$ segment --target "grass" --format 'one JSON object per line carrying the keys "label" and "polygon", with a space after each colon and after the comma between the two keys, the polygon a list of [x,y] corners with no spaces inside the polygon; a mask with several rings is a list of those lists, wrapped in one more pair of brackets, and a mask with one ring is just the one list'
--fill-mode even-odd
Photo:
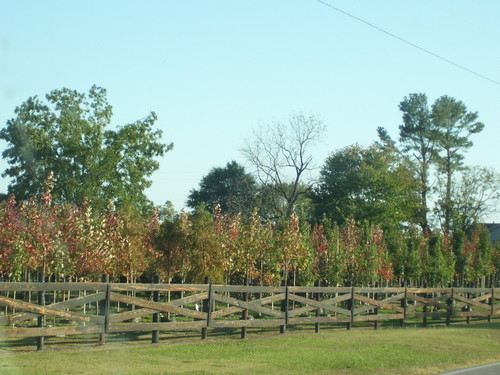
{"label": "grass", "polygon": [[388,328],[375,331],[367,328],[354,328],[351,332],[344,329],[326,327],[318,334],[314,334],[311,327],[290,329],[282,336],[275,330],[248,331],[248,340],[239,340],[238,331],[209,331],[209,340],[199,341],[199,332],[193,332],[191,337],[182,339],[162,333],[162,344],[149,345],[150,334],[128,336],[122,335],[108,336],[108,345],[96,346],[96,337],[82,338],[47,338],[47,349],[41,353],[33,350],[34,339],[0,342],[0,374],[7,374],[288,374],[436,374],[453,369],[500,361],[500,323],[496,320],[491,323],[457,324],[447,327],[441,325],[425,328]]}

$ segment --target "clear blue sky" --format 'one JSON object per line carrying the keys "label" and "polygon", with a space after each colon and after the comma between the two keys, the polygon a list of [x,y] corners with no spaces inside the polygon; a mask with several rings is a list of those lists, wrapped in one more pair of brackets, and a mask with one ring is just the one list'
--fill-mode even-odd
{"label": "clear blue sky", "polygon": [[[174,142],[174,149],[160,161],[161,167],[153,176],[154,184],[147,194],[157,205],[169,201],[181,210],[189,192],[212,167],[221,166],[232,160],[245,163],[239,150],[254,127],[287,118],[293,111],[318,115],[328,126],[327,135],[313,152],[316,164],[321,165],[329,152],[356,143],[367,145],[376,140],[376,128],[384,125],[395,137],[401,120],[398,103],[411,92],[425,92],[431,102],[444,93],[462,100],[470,110],[478,111],[486,130],[473,138],[475,145],[466,158],[466,164],[492,167],[500,172],[500,86],[444,62],[313,0],[115,1],[0,1],[0,126],[14,116],[14,108],[32,95],[43,96],[52,89],[64,87],[86,91],[94,84],[104,87],[114,108],[114,125],[135,121],[153,111],[159,115],[157,126],[163,130],[165,142]],[[409,41],[490,78],[500,82],[500,29],[498,22],[500,0],[467,1],[455,0],[359,1],[325,1]],[[0,192],[6,192],[8,181],[0,178]],[[0,170],[5,170],[6,163],[0,160]]]}

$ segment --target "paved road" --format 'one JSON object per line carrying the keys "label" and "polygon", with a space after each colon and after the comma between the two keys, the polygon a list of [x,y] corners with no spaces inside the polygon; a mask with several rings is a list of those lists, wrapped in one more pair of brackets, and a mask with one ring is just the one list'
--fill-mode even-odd
{"label": "paved road", "polygon": [[500,375],[500,362],[493,363],[481,366],[470,368],[456,370],[449,372],[444,373],[441,375],[453,375],[457,374],[466,375]]}

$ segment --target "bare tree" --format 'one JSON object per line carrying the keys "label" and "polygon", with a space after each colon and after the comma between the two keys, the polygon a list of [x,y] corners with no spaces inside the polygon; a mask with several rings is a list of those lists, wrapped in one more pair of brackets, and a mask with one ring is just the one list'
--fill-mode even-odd
{"label": "bare tree", "polygon": [[254,168],[254,172],[262,188],[264,204],[270,205],[277,218],[286,218],[290,217],[300,198],[310,190],[313,184],[308,172],[315,168],[312,164],[313,158],[310,152],[311,147],[317,142],[326,130],[324,123],[314,115],[306,116],[300,113],[291,115],[287,122],[277,122],[267,126],[254,129],[252,139],[245,139],[245,146],[241,151]]}

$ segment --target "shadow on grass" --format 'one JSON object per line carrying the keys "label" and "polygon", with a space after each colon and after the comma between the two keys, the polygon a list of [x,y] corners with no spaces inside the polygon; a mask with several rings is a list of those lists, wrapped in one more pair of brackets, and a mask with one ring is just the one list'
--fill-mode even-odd
{"label": "shadow on grass", "polygon": [[[133,332],[106,334],[105,345],[99,345],[99,335],[78,335],[50,337],[46,337],[44,348],[48,351],[84,350],[89,348],[134,346],[151,344],[152,334],[147,332]],[[487,329],[500,330],[500,317],[496,317],[490,322],[483,318],[471,319],[469,325],[465,319],[451,321],[449,326],[442,320],[427,320],[427,327],[423,327],[422,321],[405,321],[404,328],[435,329],[457,327],[463,329]],[[36,352],[37,337],[0,340],[0,350],[2,355],[17,354],[28,352]],[[201,330],[182,330],[178,331],[160,331],[160,344],[187,342],[194,342],[201,339]],[[241,339],[241,328],[209,328],[208,333],[208,338],[235,339]],[[280,336],[280,327],[267,327],[265,328],[247,328],[247,339],[262,337]],[[312,325],[292,325],[286,326],[286,333],[295,334],[314,334],[316,328]],[[346,331],[348,326],[344,323],[335,324],[320,324],[320,332]],[[387,321],[378,323],[378,329],[401,329],[400,321]],[[373,330],[376,325],[372,322],[353,323],[352,330]]]}

